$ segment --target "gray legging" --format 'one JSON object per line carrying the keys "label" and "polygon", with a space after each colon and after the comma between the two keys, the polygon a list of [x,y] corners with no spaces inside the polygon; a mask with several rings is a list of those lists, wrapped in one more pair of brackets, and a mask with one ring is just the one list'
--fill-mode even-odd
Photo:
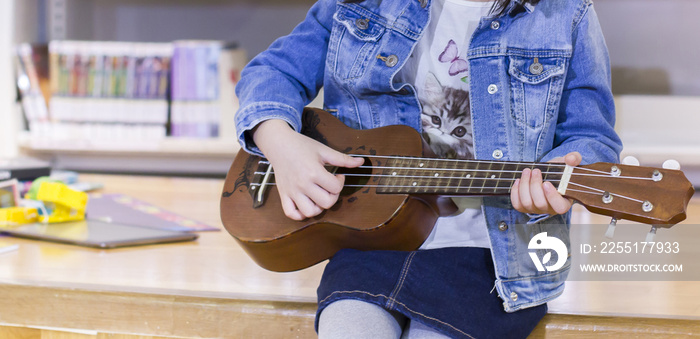
{"label": "gray legging", "polygon": [[320,314],[318,329],[320,339],[363,338],[438,339],[443,339],[448,337],[418,322],[412,321],[400,313],[388,311],[381,307],[371,303],[352,299],[342,299],[334,302],[327,306]]}

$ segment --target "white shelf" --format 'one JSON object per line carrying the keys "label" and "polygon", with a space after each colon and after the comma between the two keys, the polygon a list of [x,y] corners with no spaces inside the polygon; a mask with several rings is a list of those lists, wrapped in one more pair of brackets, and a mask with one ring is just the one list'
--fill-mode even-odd
{"label": "white shelf", "polygon": [[136,141],[118,140],[45,140],[30,138],[29,132],[20,133],[19,144],[22,153],[48,161],[52,164],[53,168],[60,169],[94,172],[158,174],[181,175],[200,175],[224,177],[240,147],[235,139],[165,138],[161,140],[140,140]]}
{"label": "white shelf", "polygon": [[69,153],[104,154],[125,154],[142,153],[150,155],[165,155],[194,156],[201,155],[226,157],[235,156],[240,147],[236,139],[228,139],[212,138],[208,139],[173,137],[151,140],[118,140],[114,139],[94,140],[77,139],[63,140],[40,139],[32,138],[30,134],[26,131],[19,134],[19,144],[22,150],[34,152]]}

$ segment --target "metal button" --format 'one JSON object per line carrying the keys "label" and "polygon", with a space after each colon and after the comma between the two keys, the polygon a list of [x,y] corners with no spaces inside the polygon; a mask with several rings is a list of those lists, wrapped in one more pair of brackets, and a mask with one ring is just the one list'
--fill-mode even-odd
{"label": "metal button", "polygon": [[501,159],[503,156],[503,152],[501,150],[497,149],[498,150],[494,150],[492,154],[492,157],[496,159]]}
{"label": "metal button", "polygon": [[508,228],[508,226],[506,222],[502,221],[500,223],[499,221],[498,227],[500,231],[506,231]]}
{"label": "metal button", "polygon": [[496,30],[498,30],[500,27],[500,22],[496,21],[492,21],[490,27],[491,25],[491,29]]}
{"label": "metal button", "polygon": [[515,292],[511,292],[510,296],[511,300],[516,301],[517,301],[518,297],[518,296]]}
{"label": "metal button", "polygon": [[539,64],[538,58],[534,58],[534,62],[530,65],[529,70],[533,75],[538,75],[542,73],[543,71],[543,66],[540,62]]}
{"label": "metal button", "polygon": [[498,89],[497,85],[493,84],[492,84],[488,86],[487,90],[489,94],[495,94],[498,90]]}
{"label": "metal button", "polygon": [[386,57],[385,57],[381,55],[377,55],[377,59],[383,60],[385,64],[389,67],[394,67],[398,62],[398,57],[395,55],[390,55]]}
{"label": "metal button", "polygon": [[364,30],[368,28],[368,25],[369,19],[357,19],[355,23],[357,27],[361,30]]}
{"label": "metal button", "polygon": [[419,0],[420,4],[422,8],[426,8],[427,4],[428,4],[428,0]]}

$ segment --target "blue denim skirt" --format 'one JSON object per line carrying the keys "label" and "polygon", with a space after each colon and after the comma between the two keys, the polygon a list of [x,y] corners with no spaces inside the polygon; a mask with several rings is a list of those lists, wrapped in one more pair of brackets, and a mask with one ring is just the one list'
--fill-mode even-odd
{"label": "blue denim skirt", "polygon": [[332,302],[343,299],[355,299],[373,303],[391,311],[397,311],[413,321],[422,323],[454,338],[526,338],[548,310],[546,304],[509,313],[504,311],[503,305],[494,288],[495,276],[490,249],[467,247],[409,251],[375,251],[341,250],[327,263],[318,291],[318,309],[316,315],[316,329],[321,311]]}

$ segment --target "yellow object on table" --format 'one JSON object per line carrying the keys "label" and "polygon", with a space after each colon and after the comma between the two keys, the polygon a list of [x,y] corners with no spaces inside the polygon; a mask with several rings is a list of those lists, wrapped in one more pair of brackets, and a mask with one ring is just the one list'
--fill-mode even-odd
{"label": "yellow object on table", "polygon": [[[85,220],[85,211],[88,199],[88,195],[84,192],[77,191],[70,188],[65,184],[58,182],[42,182],[37,193],[36,199],[44,202],[51,211],[48,217],[48,223]],[[46,219],[45,215],[42,219]]]}
{"label": "yellow object on table", "polygon": [[36,208],[32,207],[7,207],[5,208],[0,208],[0,228],[6,227],[10,227],[19,225],[24,224],[37,222],[39,216]]}

